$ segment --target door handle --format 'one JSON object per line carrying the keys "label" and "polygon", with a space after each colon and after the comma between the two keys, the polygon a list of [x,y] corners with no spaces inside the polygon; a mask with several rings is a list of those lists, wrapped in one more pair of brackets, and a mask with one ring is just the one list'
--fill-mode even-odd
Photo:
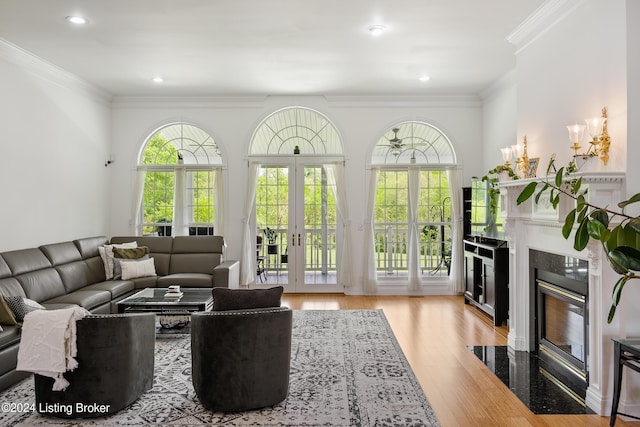
{"label": "door handle", "polygon": [[298,237],[298,246],[302,245],[301,244],[301,236],[299,232]]}
{"label": "door handle", "polygon": [[295,246],[295,233],[292,233],[292,246]]}

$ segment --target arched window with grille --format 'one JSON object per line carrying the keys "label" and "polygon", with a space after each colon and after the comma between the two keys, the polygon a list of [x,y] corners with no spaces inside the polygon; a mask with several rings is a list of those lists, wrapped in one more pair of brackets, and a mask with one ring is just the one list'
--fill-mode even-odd
{"label": "arched window with grille", "polygon": [[456,230],[457,202],[458,187],[456,172],[456,157],[452,144],[443,132],[434,126],[423,122],[411,121],[397,124],[380,137],[372,151],[369,212],[370,218],[369,237],[370,247],[368,280],[364,287],[371,291],[375,290],[379,281],[389,284],[408,284],[409,290],[417,290],[424,283],[448,280],[451,273],[454,235]]}
{"label": "arched window with grille", "polygon": [[210,135],[200,127],[187,123],[170,123],[156,130],[145,141],[139,155],[136,195],[137,200],[135,204],[139,209],[136,215],[136,234],[145,235],[202,235],[223,234],[222,225],[222,169],[223,163],[219,147]]}

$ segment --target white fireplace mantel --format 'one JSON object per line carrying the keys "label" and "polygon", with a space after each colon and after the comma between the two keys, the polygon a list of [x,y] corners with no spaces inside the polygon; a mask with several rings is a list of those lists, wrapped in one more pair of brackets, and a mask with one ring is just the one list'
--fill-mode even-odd
{"label": "white fireplace mantel", "polygon": [[[508,344],[510,348],[520,351],[531,351],[535,349],[535,326],[531,320],[535,304],[533,288],[530,284],[529,250],[533,249],[587,260],[589,264],[589,283],[588,316],[589,327],[587,367],[589,382],[586,399],[587,406],[601,415],[608,414],[612,398],[613,352],[612,337],[624,336],[617,320],[608,325],[607,319],[613,286],[618,276],[609,266],[598,242],[591,241],[586,250],[579,252],[573,248],[573,234],[568,240],[563,237],[561,231],[567,213],[575,207],[575,201],[569,197],[562,196],[558,209],[553,209],[549,201],[549,191],[545,192],[537,204],[533,196],[519,206],[516,200],[526,185],[542,178],[535,178],[500,182],[500,214],[503,219],[509,245],[510,260],[509,311],[509,327]],[[588,188],[587,200],[597,206],[616,206],[618,202],[625,199],[625,174],[621,172],[591,172],[574,175],[582,178],[582,188]],[[628,411],[640,410],[627,406]],[[552,183],[555,177],[549,177]]]}

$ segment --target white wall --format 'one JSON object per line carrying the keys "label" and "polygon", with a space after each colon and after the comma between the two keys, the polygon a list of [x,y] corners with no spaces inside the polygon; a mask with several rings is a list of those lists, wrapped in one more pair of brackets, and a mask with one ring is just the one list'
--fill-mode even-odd
{"label": "white wall", "polygon": [[83,237],[106,234],[108,213],[107,204],[108,174],[104,165],[110,141],[110,108],[107,102],[89,91],[79,82],[45,64],[29,61],[33,68],[28,71],[14,62],[28,54],[12,51],[12,47],[0,46],[0,134],[2,150],[0,157],[0,181],[2,185],[0,217],[0,251],[19,249]]}
{"label": "white wall", "polygon": [[[490,170],[499,165],[504,163],[500,149],[521,142],[516,139],[517,107],[517,92],[514,69],[495,83],[483,93],[483,136],[482,140],[484,172],[480,176],[485,175],[486,171]],[[511,166],[515,169],[515,165],[511,161]]]}
{"label": "white wall", "polygon": [[[612,142],[608,167],[602,167],[601,162],[595,162],[601,170],[624,171],[626,166],[627,131],[625,0],[584,0],[579,7],[517,53],[517,100],[518,120],[517,125],[518,141],[527,136],[529,157],[541,157],[541,167],[545,167],[552,153],[557,153],[557,164],[561,166],[568,163],[572,154],[566,126],[576,122],[584,124],[584,119],[599,116],[603,105],[608,108],[608,127]],[[586,131],[582,146],[589,146]]]}
{"label": "white wall", "polygon": [[460,164],[464,166],[463,184],[469,184],[471,176],[482,173],[482,122],[481,106],[478,98],[411,98],[397,99],[378,98],[268,97],[267,98],[153,99],[115,98],[113,105],[113,121],[112,132],[115,163],[110,168],[113,190],[110,196],[112,208],[110,212],[110,235],[131,233],[131,198],[136,164],[140,148],[148,136],[161,125],[173,121],[187,121],[197,124],[212,135],[221,148],[227,167],[225,175],[226,201],[225,226],[229,257],[239,259],[241,250],[242,213],[247,183],[247,155],[251,135],[262,119],[280,108],[291,106],[301,106],[313,108],[326,115],[342,134],[346,155],[346,180],[353,234],[353,278],[357,287],[361,286],[364,242],[362,228],[364,220],[370,157],[372,148],[383,133],[398,122],[409,120],[421,120],[439,127],[452,141]]}

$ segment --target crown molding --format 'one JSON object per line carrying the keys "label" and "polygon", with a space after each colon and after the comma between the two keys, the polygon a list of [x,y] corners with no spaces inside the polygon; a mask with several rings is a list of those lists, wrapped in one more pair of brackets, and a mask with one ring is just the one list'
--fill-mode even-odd
{"label": "crown molding", "polygon": [[349,108],[399,108],[408,107],[439,108],[482,107],[482,102],[480,98],[477,94],[442,94],[444,95],[421,96],[353,96],[324,96],[332,107]]}
{"label": "crown molding", "polygon": [[114,96],[111,101],[111,105],[113,109],[160,109],[169,108],[192,109],[206,108],[213,109],[224,108],[222,109],[245,108],[262,108],[268,96]]}
{"label": "crown molding", "polygon": [[264,108],[269,101],[283,102],[287,105],[300,104],[305,104],[310,100],[320,101],[325,99],[329,107],[344,108],[373,108],[436,107],[440,108],[481,107],[483,102],[478,95],[450,95],[428,96],[310,96],[207,96],[203,97],[185,96],[114,96],[111,101],[112,109],[136,109],[140,108],[151,109],[176,108],[186,109],[195,108],[222,108],[226,109],[241,108]]}
{"label": "crown molding", "polygon": [[79,90],[87,94],[100,103],[107,104],[111,102],[112,94],[53,64],[10,42],[0,37],[0,58],[5,60],[32,74],[49,82],[70,90]]}
{"label": "crown molding", "polygon": [[542,5],[513,31],[507,37],[507,41],[516,46],[516,54],[517,54],[570,14],[586,0],[548,0]]}

